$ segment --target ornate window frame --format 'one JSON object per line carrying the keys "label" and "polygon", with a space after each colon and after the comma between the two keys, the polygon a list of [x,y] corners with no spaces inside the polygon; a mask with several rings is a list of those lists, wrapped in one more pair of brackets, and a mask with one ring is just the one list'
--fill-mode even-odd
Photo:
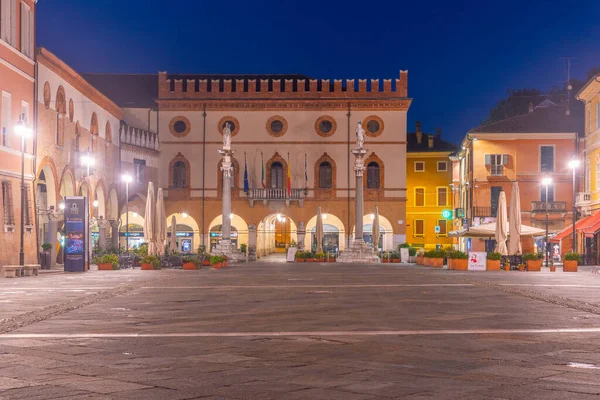
{"label": "ornate window frame", "polygon": [[[191,178],[191,168],[189,160],[179,151],[174,158],[170,161],[169,166],[169,177],[168,188],[169,192],[168,197],[171,199],[176,199],[189,198],[190,194]],[[174,173],[174,169],[175,163],[182,161],[186,167],[186,184],[184,188],[174,188],[173,185]]]}
{"label": "ornate window frame", "polygon": [[[287,121],[283,116],[279,115],[274,115],[267,120],[266,125],[266,129],[269,134],[270,135],[274,137],[281,137],[285,135],[287,131],[288,127],[288,123]],[[272,130],[271,125],[274,121],[281,121],[283,126],[281,131],[280,132],[276,132]]]}
{"label": "ornate window frame", "polygon": [[[182,116],[179,115],[172,118],[169,123],[169,130],[172,136],[180,138],[188,135],[191,129],[191,125],[190,121],[186,117]],[[175,130],[175,125],[177,122],[181,122],[185,123],[186,127],[184,131],[180,133]]]}
{"label": "ornate window frame", "polygon": [[226,122],[230,120],[234,124],[234,128],[231,132],[231,137],[233,137],[237,135],[240,129],[240,124],[238,120],[235,117],[231,116],[225,116],[220,119],[218,123],[217,128],[220,134],[223,135],[223,126]]}
{"label": "ornate window frame", "polygon": [[278,162],[282,164],[283,170],[284,183],[283,187],[286,188],[287,186],[287,172],[288,164],[286,159],[281,156],[278,152],[274,152],[276,153],[269,159],[265,165],[265,172],[266,176],[265,179],[265,184],[266,188],[271,188],[271,167],[274,162]]}
{"label": "ornate window frame", "polygon": [[[362,123],[362,125],[365,130],[365,135],[369,137],[377,137],[379,136],[383,133],[384,129],[384,124],[383,120],[379,117],[375,115],[371,115],[366,117],[365,117]],[[373,132],[369,131],[368,127],[368,123],[372,121],[376,121],[379,125],[379,129],[375,132]]]}
{"label": "ornate window frame", "polygon": [[[334,135],[337,129],[337,125],[336,120],[332,117],[328,115],[323,115],[318,118],[315,122],[314,128],[317,134],[322,137],[330,137]],[[323,132],[320,128],[320,124],[325,121],[327,121],[331,122],[332,126],[332,127],[331,131],[327,132]]]}
{"label": "ornate window frame", "polygon": [[[314,188],[315,198],[321,199],[324,198],[332,198],[336,197],[337,179],[337,167],[335,162],[333,158],[325,152],[314,164]],[[323,162],[327,162],[331,165],[332,175],[332,188],[320,188],[320,167]]]}
{"label": "ornate window frame", "polygon": [[[384,196],[385,180],[385,165],[382,159],[373,151],[364,161],[365,169],[365,173],[363,177],[363,186],[365,195],[365,199],[377,199]],[[367,188],[367,168],[370,162],[376,162],[379,167],[379,188]]]}

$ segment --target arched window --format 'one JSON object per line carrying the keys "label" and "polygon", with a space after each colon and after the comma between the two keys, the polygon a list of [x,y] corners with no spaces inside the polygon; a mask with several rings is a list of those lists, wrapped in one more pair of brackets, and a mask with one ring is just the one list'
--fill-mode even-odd
{"label": "arched window", "polygon": [[284,187],[283,182],[283,166],[280,162],[276,161],[271,164],[271,170],[270,168],[271,178],[271,188],[282,188]]}
{"label": "arched window", "polygon": [[326,161],[322,162],[319,166],[319,188],[332,188],[332,164]]}
{"label": "arched window", "polygon": [[57,92],[56,101],[57,120],[56,123],[56,144],[61,147],[64,146],[65,123],[66,113],[66,99],[64,90],[62,86],[60,86]]}
{"label": "arched window", "polygon": [[173,188],[186,188],[186,178],[187,172],[185,163],[182,161],[176,161],[173,167]]}
{"label": "arched window", "polygon": [[376,189],[380,188],[380,170],[378,162],[370,162],[367,167],[367,188]]}

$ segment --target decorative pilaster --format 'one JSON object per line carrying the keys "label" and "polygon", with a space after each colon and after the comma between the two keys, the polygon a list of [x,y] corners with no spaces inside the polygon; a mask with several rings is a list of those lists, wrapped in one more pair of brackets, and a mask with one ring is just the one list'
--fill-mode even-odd
{"label": "decorative pilaster", "polygon": [[351,151],[355,157],[354,167],[355,175],[355,235],[354,240],[364,241],[363,236],[363,226],[364,204],[364,200],[363,177],[365,168],[364,164],[364,160],[367,150],[363,148],[356,148]]}
{"label": "decorative pilaster", "polygon": [[257,228],[255,224],[249,224],[248,229],[248,235],[247,258],[248,261],[256,261],[257,257],[256,251],[257,247]]}
{"label": "decorative pilaster", "polygon": [[98,220],[99,234],[99,244],[100,248],[105,249],[108,247],[107,234],[107,229],[109,225],[108,221],[102,218]]}
{"label": "decorative pilaster", "polygon": [[297,228],[298,249],[302,251],[305,249],[305,243],[306,229],[303,221],[300,221]]}
{"label": "decorative pilaster", "polygon": [[110,220],[107,222],[109,222],[111,229],[111,246],[116,250],[119,246],[119,238],[118,221],[116,220]]}

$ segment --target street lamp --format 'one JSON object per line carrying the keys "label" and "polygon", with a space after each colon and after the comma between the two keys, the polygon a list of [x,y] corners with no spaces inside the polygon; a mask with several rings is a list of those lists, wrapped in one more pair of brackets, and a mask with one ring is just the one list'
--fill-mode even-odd
{"label": "street lamp", "polygon": [[545,201],[546,221],[545,244],[545,249],[546,267],[549,268],[549,252],[548,233],[549,217],[548,192],[548,188],[552,183],[552,178],[547,176],[543,178],[542,183],[545,187]]}
{"label": "street lamp", "polygon": [[20,259],[20,265],[24,267],[24,227],[25,205],[25,194],[24,171],[25,147],[26,139],[33,135],[33,131],[27,124],[27,118],[24,113],[19,117],[19,122],[15,125],[14,132],[21,137],[21,151],[22,155],[21,172],[21,201],[20,224],[20,251],[19,255]]}
{"label": "street lamp", "polygon": [[574,158],[568,162],[568,166],[572,169],[573,173],[572,177],[574,178],[572,182],[573,186],[572,211],[573,215],[572,216],[572,252],[576,252],[576,232],[575,227],[577,215],[576,200],[576,171],[580,164],[580,160]]}
{"label": "street lamp", "polygon": [[128,174],[124,174],[122,177],[122,181],[125,183],[126,187],[126,200],[125,204],[126,208],[126,251],[128,255],[129,249],[129,233],[128,212],[128,198],[129,200],[128,189],[129,183],[132,182],[132,176]]}
{"label": "street lamp", "polygon": [[91,154],[89,153],[87,153],[81,156],[81,163],[87,167],[87,176],[91,175],[90,174],[90,167],[93,167],[95,164],[95,160]]}

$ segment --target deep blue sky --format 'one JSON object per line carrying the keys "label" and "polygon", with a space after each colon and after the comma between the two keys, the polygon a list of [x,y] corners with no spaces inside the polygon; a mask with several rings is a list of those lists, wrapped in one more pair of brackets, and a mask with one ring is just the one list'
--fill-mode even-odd
{"label": "deep blue sky", "polygon": [[558,1],[430,1],[372,0],[368,1],[288,0],[251,1],[247,0],[38,0],[38,45],[46,47],[80,72],[153,73],[162,70],[176,73],[298,73],[317,78],[397,78],[400,69],[409,69],[409,96],[414,99],[409,114],[409,130],[414,130],[414,121],[421,120],[427,132],[441,126],[444,137],[458,141],[469,128],[477,126],[487,117],[488,110],[512,88],[533,87],[546,89],[565,80],[565,69],[561,57],[576,57],[572,67],[572,76],[583,77],[589,68],[600,64],[600,2],[584,0]]}

